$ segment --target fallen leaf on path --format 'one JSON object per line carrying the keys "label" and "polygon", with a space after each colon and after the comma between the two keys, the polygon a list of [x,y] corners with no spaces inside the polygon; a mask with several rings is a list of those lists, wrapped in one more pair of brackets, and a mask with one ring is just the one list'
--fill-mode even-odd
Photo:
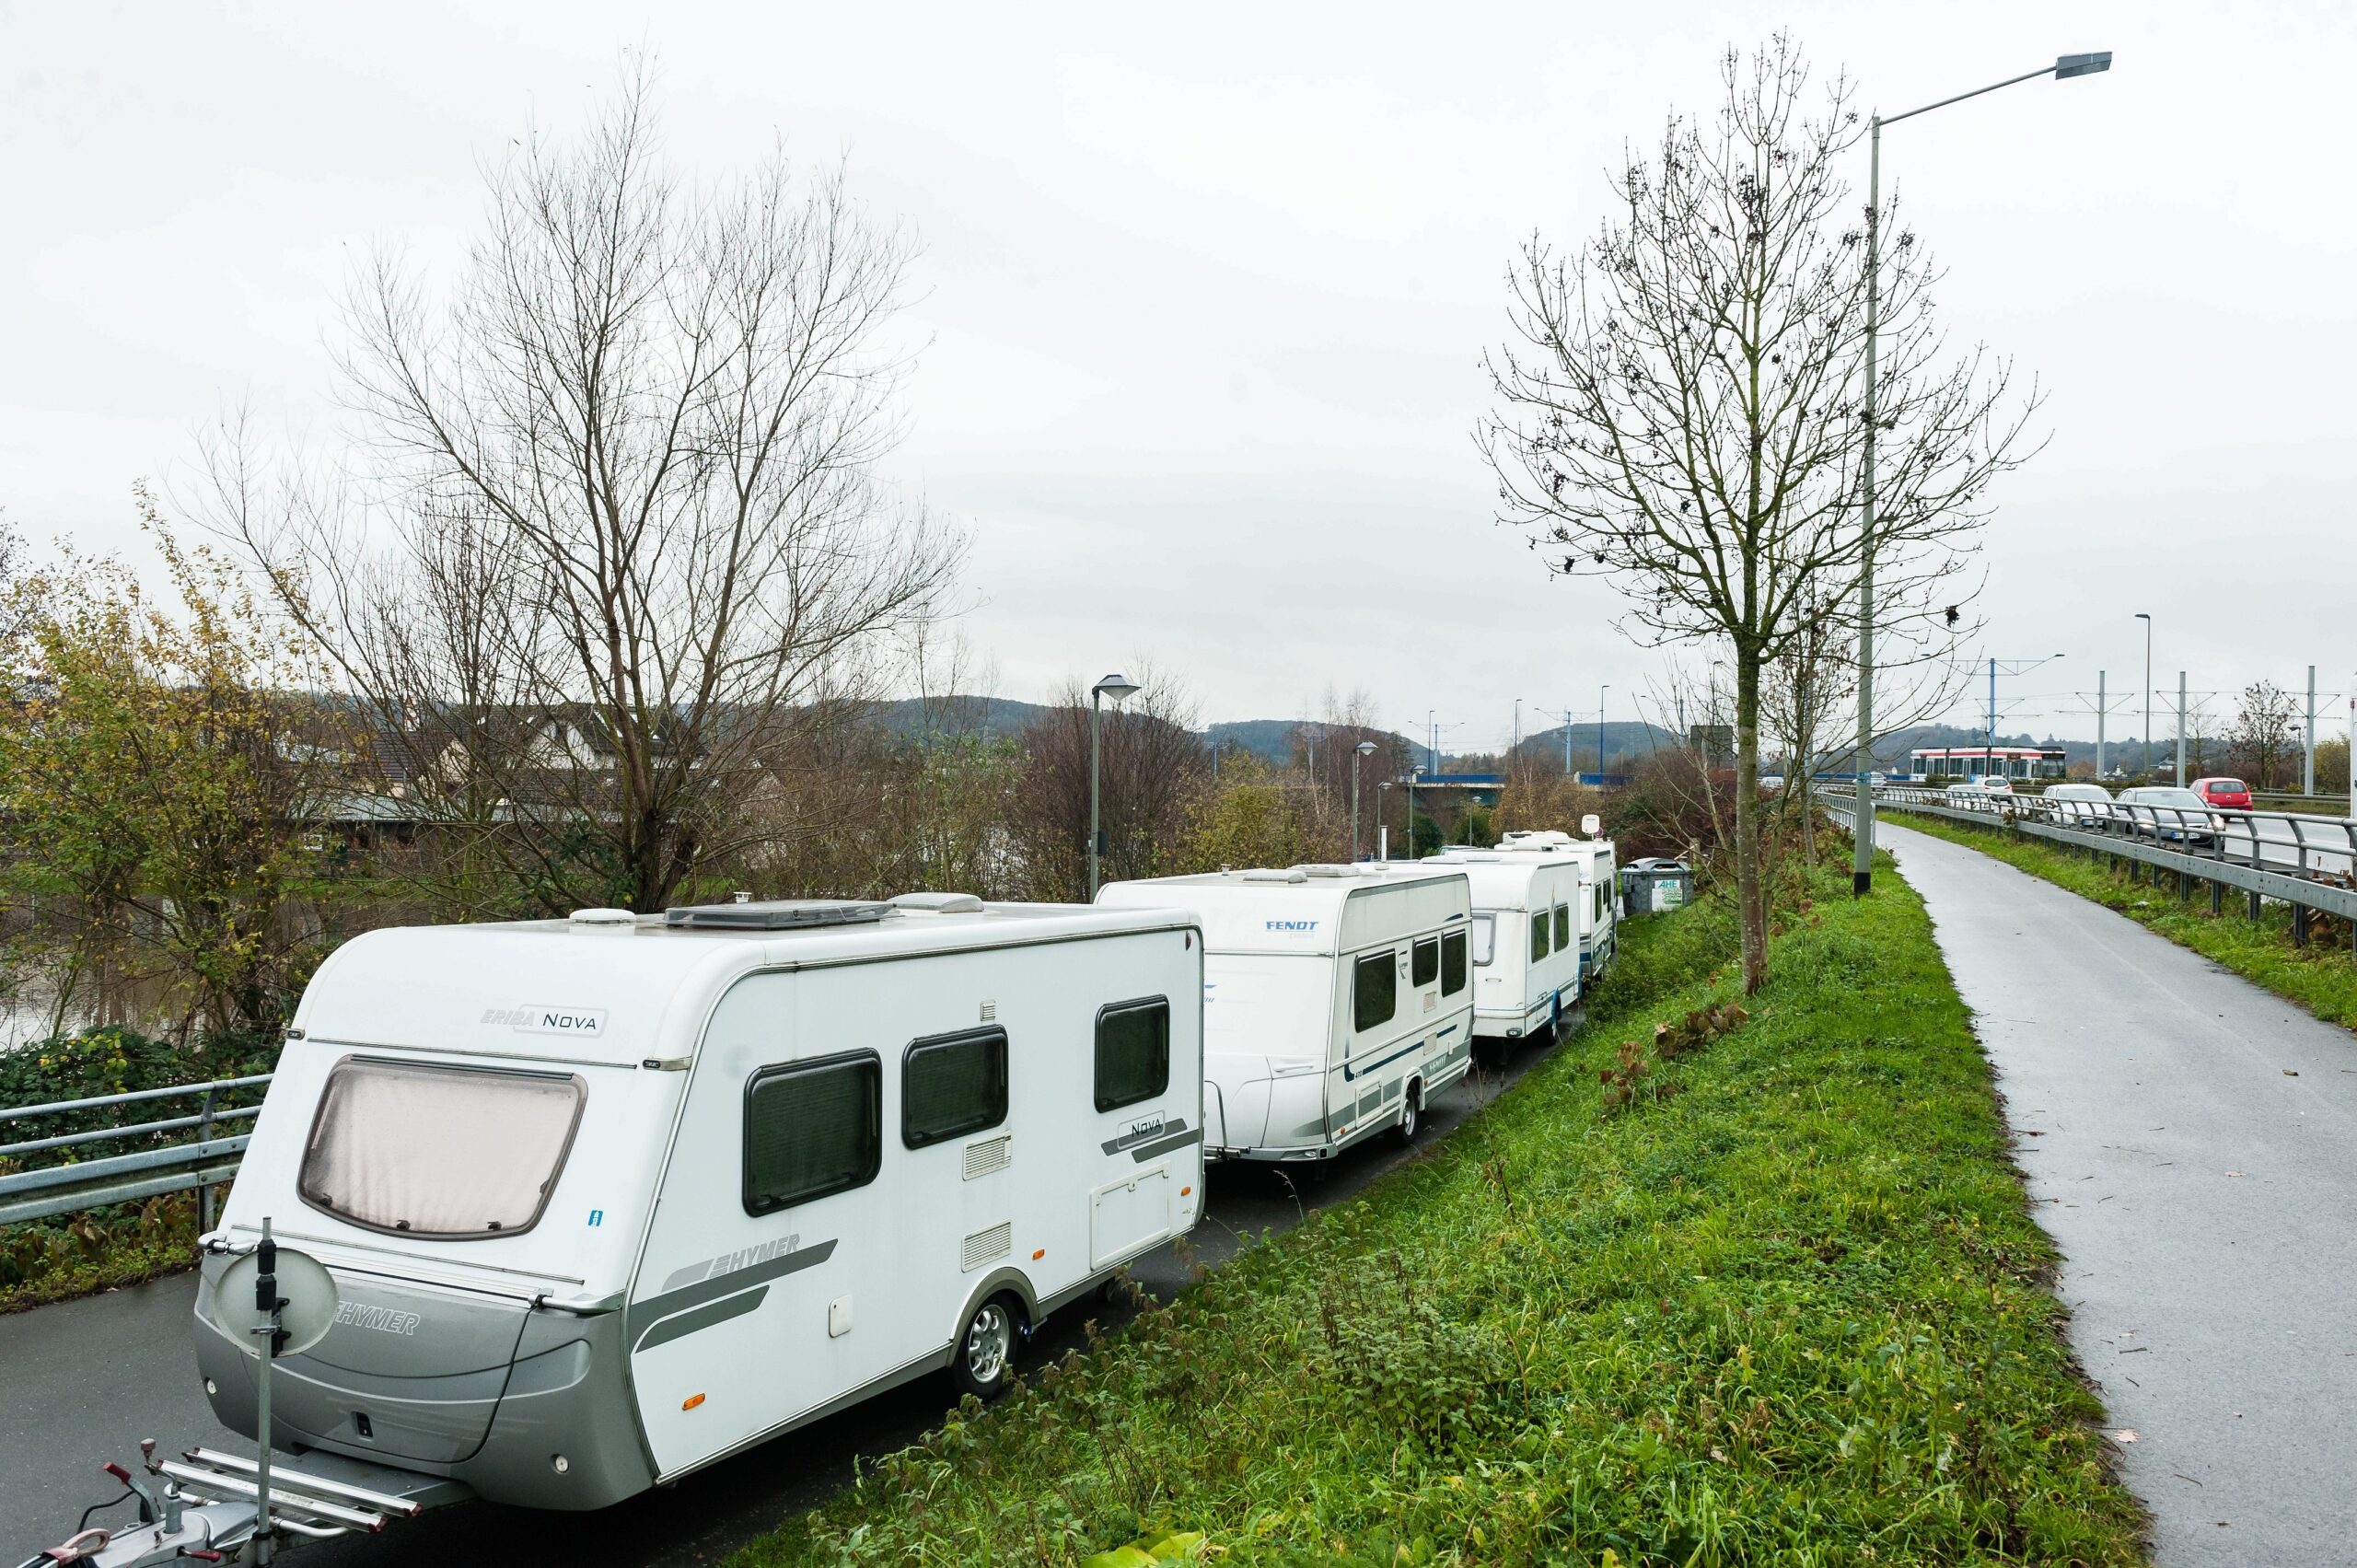
{"label": "fallen leaf on path", "polygon": [[2295,1070],[2288,1069],[2282,1069],[2283,1075],[2292,1076],[2300,1076],[2299,1073]]}
{"label": "fallen leaf on path", "polygon": [[2133,1429],[2119,1429],[2106,1434],[2115,1441],[2123,1444],[2138,1442],[2140,1434]]}
{"label": "fallen leaf on path", "polygon": [[2223,1174],[2229,1178],[2240,1178],[2244,1177],[2245,1173],[2235,1170],[2229,1170]]}

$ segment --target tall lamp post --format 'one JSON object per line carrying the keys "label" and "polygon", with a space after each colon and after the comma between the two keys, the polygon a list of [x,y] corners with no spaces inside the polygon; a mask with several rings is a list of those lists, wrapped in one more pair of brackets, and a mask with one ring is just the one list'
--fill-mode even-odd
{"label": "tall lamp post", "polygon": [[1109,696],[1118,704],[1141,688],[1119,673],[1109,674],[1091,688],[1091,786],[1087,882],[1089,901],[1093,903],[1099,887],[1099,860],[1102,844],[1100,822],[1101,731],[1102,700]]}
{"label": "tall lamp post", "polygon": [[1363,740],[1355,748],[1352,782],[1352,859],[1354,864],[1360,859],[1360,839],[1359,835],[1361,775],[1364,768],[1364,760],[1376,750],[1376,743]]}
{"label": "tall lamp post", "polygon": [[1599,688],[1599,710],[1597,725],[1598,736],[1598,753],[1597,784],[1599,788],[1603,787],[1606,768],[1605,749],[1606,696],[1608,691],[1608,683]]}
{"label": "tall lamp post", "polygon": [[[1389,789],[1394,786],[1392,781],[1378,781],[1377,820],[1379,840],[1383,837],[1385,814],[1387,807],[1386,797]],[[1381,857],[1387,864],[1389,859],[1387,842],[1383,844],[1384,853]]]}
{"label": "tall lamp post", "polygon": [[1874,826],[1870,761],[1873,744],[1872,701],[1873,666],[1873,557],[1875,517],[1875,448],[1878,422],[1876,335],[1878,331],[1879,189],[1879,146],[1883,126],[2018,83],[2049,75],[2058,80],[2108,71],[2113,56],[2109,51],[2061,56],[2055,64],[1893,116],[1875,115],[1870,122],[1870,192],[1867,211],[1866,320],[1864,382],[1865,431],[1863,456],[1861,603],[1859,616],[1859,684],[1853,875],[1853,894],[1863,896],[1871,890]]}
{"label": "tall lamp post", "polygon": [[1415,842],[1413,835],[1414,804],[1415,783],[1423,775],[1426,770],[1420,766],[1411,768],[1406,789],[1407,817],[1406,827],[1407,851],[1406,858],[1411,862],[1415,860]]}

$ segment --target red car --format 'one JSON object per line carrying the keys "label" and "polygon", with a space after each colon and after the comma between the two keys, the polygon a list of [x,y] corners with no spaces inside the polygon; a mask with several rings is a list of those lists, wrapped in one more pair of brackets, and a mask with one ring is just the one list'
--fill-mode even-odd
{"label": "red car", "polygon": [[2209,777],[2195,780],[2189,787],[2212,807],[2248,810],[2253,807],[2253,797],[2247,784],[2240,779],[2229,777]]}

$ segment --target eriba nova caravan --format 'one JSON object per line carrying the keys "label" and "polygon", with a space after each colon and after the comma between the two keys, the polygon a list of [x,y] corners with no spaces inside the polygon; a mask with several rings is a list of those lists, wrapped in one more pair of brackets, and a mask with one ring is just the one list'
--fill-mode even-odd
{"label": "eriba nova caravan", "polygon": [[[270,1217],[276,1236],[327,1265],[341,1303],[317,1346],[276,1362],[272,1405],[281,1442],[461,1482],[494,1501],[562,1510],[602,1507],[923,1373],[946,1367],[966,1391],[996,1392],[1028,1327],[1196,1221],[1202,1183],[1203,943],[1191,917],[1173,910],[1005,905],[931,893],[879,903],[803,901],[679,908],[661,917],[588,910],[566,921],[387,930],[355,937],[325,961],[306,993],[205,1264],[208,1284]],[[250,1436],[257,1427],[255,1369],[201,1304],[198,1359],[217,1415]]]}
{"label": "eriba nova caravan", "polygon": [[1143,909],[1179,906],[1200,916],[1204,944],[1204,1135],[1212,1155],[1267,1161],[1321,1160],[1386,1130],[1412,1140],[1425,1102],[1466,1074],[1471,1060],[1470,903],[1466,875],[1450,867],[1386,873],[1380,866],[1311,865],[1117,882],[1099,889],[1100,907]]}

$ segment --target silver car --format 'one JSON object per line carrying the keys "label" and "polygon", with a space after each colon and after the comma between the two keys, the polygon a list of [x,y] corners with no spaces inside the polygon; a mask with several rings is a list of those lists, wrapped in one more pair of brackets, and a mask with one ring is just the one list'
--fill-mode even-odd
{"label": "silver car", "polygon": [[2115,813],[2123,819],[2122,829],[2135,835],[2190,845],[2209,845],[2214,842],[2218,819],[2207,803],[2193,789],[2178,786],[2143,786],[2122,791],[2114,801]]}

